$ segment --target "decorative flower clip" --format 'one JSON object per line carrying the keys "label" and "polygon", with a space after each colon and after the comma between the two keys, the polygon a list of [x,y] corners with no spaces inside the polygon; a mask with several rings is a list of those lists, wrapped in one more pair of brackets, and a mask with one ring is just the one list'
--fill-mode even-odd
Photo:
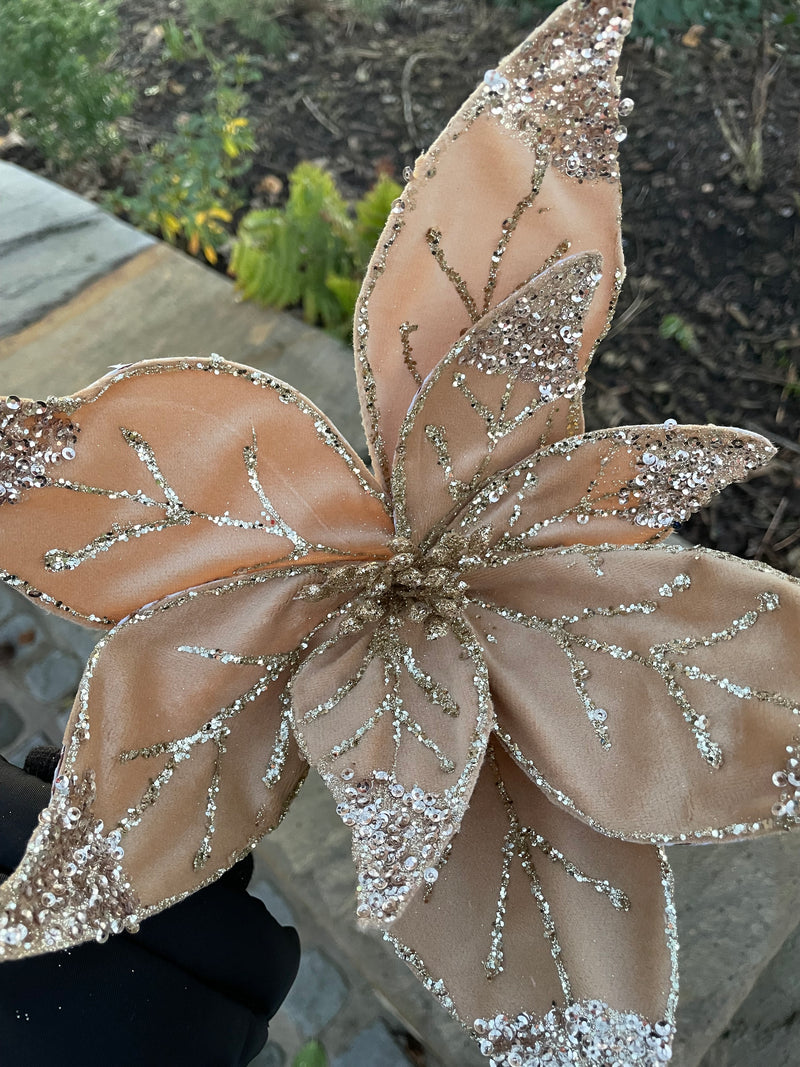
{"label": "decorative flower clip", "polygon": [[425,156],[394,207],[368,271],[355,318],[356,367],[374,474],[369,472],[321,412],[299,393],[267,375],[217,358],[139,363],[113,373],[75,397],[36,403],[8,397],[2,410],[0,520],[5,580],[49,608],[108,630],[90,659],[75,704],[54,792],[20,866],[0,890],[0,955],[13,960],[128,929],[218,876],[280,821],[311,764],[322,775],[353,838],[360,921],[379,928],[434,995],[469,1029],[495,1067],[659,1065],[670,1059],[677,993],[675,908],[664,843],[742,838],[800,824],[799,582],[769,568],[703,549],[665,546],[668,531],[725,486],[758,470],[775,451],[765,439],[741,430],[668,424],[583,432],[581,401],[586,366],[610,318],[623,276],[617,143],[623,138],[616,66],[632,13],[632,0],[569,0],[485,80]]}

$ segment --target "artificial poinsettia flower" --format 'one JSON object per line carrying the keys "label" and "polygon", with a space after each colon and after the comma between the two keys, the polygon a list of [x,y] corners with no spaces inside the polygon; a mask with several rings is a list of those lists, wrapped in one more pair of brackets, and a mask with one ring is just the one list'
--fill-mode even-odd
{"label": "artificial poinsettia flower", "polygon": [[77,396],[39,403],[7,397],[3,417],[0,524],[6,580],[49,608],[108,630],[89,661],[73,710],[53,795],[17,872],[0,888],[0,955],[13,960],[127,929],[221,874],[279,822],[311,764],[321,773],[353,838],[360,921],[379,928],[436,997],[468,1027],[497,1067],[660,1064],[670,1059],[677,989],[675,913],[666,842],[742,838],[796,825],[800,785],[793,750],[800,700],[795,638],[800,620],[800,583],[767,567],[706,550],[663,545],[669,530],[729,483],[759,470],[775,451],[764,438],[735,429],[664,424],[583,433],[581,399],[587,362],[607,326],[622,279],[617,144],[622,136],[616,67],[633,8],[627,0],[570,0],[482,83],[426,155],[394,208],[367,274],[356,314],[356,362],[373,473],[308,399],[267,375],[220,359],[158,361],[121,368]]}

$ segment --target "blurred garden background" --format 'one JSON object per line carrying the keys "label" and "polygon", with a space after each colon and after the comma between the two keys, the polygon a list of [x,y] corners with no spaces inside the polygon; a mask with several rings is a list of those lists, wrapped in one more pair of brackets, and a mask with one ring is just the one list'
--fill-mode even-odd
{"label": "blurred garden background", "polygon": [[[57,181],[235,278],[243,298],[289,309],[346,339],[362,271],[407,167],[432,140],[482,75],[555,5],[547,0],[72,0],[3,0],[0,12],[0,157]],[[781,450],[765,475],[727,491],[681,531],[692,540],[766,562],[800,576],[800,373],[800,10],[789,0],[638,0],[634,35],[623,56],[624,94],[637,102],[621,149],[625,198],[623,220],[628,276],[614,326],[595,359],[587,391],[588,427],[666,420],[731,424],[766,434]]]}

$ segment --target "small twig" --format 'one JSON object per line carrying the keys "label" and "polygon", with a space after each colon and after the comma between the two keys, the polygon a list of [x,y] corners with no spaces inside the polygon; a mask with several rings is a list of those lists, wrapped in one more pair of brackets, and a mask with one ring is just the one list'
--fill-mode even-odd
{"label": "small twig", "polygon": [[769,56],[771,41],[769,22],[765,12],[762,16],[762,28],[759,43],[759,64],[753,76],[749,113],[742,126],[736,119],[734,101],[729,99],[724,101],[727,117],[723,109],[723,103],[716,103],[713,109],[719,128],[740,170],[742,179],[752,192],[756,192],[763,186],[764,176],[763,132],[767,115],[769,91],[781,64],[780,57],[769,66]]}
{"label": "small twig", "polygon": [[769,546],[770,540],[781,520],[788,504],[788,498],[784,495],[776,508],[771,521],[760,542],[754,556],[755,559],[760,559],[762,555],[764,548]]}
{"label": "small twig", "polygon": [[653,298],[645,298],[639,290],[634,299],[625,311],[618,316],[614,324],[603,339],[607,342],[623,329],[648,307],[653,303]]}
{"label": "small twig", "polygon": [[800,528],[779,542],[772,546],[774,552],[783,551],[800,538]]}
{"label": "small twig", "polygon": [[302,95],[301,101],[313,117],[326,129],[335,136],[340,137],[342,133],[341,129],[331,120],[326,117],[312,99],[307,95]]}
{"label": "small twig", "polygon": [[426,52],[417,52],[410,55],[405,62],[401,78],[401,90],[404,118],[408,132],[414,146],[419,149],[423,148],[414,119],[410,85],[411,77],[414,67],[419,60],[435,58],[438,53]]}
{"label": "small twig", "polygon": [[797,369],[794,363],[790,363],[786,376],[784,387],[781,394],[777,411],[776,410],[775,422],[779,425],[783,424],[785,418],[787,401],[791,395],[797,391],[797,384],[798,378]]}

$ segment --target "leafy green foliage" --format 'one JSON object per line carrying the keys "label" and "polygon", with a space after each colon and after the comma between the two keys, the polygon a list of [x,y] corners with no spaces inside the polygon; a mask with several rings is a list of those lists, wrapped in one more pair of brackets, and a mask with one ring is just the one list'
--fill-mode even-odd
{"label": "leafy green foliage", "polygon": [[[743,30],[757,32],[760,27],[761,0],[638,0],[631,36],[665,38],[670,31],[685,30],[692,25],[704,25],[717,36],[728,38]],[[561,0],[493,0],[495,6],[517,9],[521,20],[535,22],[544,13],[548,13],[556,8]]]}
{"label": "leafy green foliage", "polygon": [[301,305],[308,322],[320,320],[328,327],[339,324],[341,310],[337,297],[325,286],[328,275],[346,273],[348,265],[347,237],[350,226],[346,205],[330,175],[311,164],[302,163],[290,175],[289,199],[285,207],[249,212],[240,225],[230,268],[244,296],[278,308]]}
{"label": "leafy green foliage", "polygon": [[288,35],[282,21],[292,6],[287,0],[185,0],[186,10],[191,22],[202,30],[209,29],[230,21],[241,36],[257,44],[268,54],[281,54],[286,48]]}
{"label": "leafy green foliage", "polygon": [[356,255],[356,267],[365,268],[383,229],[394,201],[400,196],[402,189],[396,182],[384,175],[377,182],[355,205],[357,225],[355,235],[357,240]]}
{"label": "leafy green foliage", "polygon": [[164,58],[179,63],[195,60],[207,54],[204,42],[200,30],[193,26],[186,30],[180,27],[175,19],[167,19],[162,25],[163,34]]}
{"label": "leafy green foliage", "polygon": [[351,18],[375,18],[385,9],[388,0],[319,0],[315,3],[310,0],[231,0],[185,0],[187,13],[194,24],[203,29],[218,26],[225,22],[231,22],[240,35],[259,44],[264,51],[271,54],[282,54],[292,37],[286,20],[301,13],[329,14],[338,11]]}
{"label": "leafy green foliage", "polygon": [[292,1063],[292,1067],[328,1067],[328,1059],[323,1047],[318,1041],[312,1040],[305,1045],[297,1054]]}
{"label": "leafy green foliage", "polygon": [[157,143],[150,151],[135,158],[131,166],[138,191],[130,197],[119,189],[108,198],[108,204],[114,211],[125,214],[133,224],[160,235],[171,243],[181,240],[192,255],[202,252],[208,262],[217,263],[219,247],[231,237],[225,224],[232,223],[234,213],[243,203],[232,182],[250,167],[255,146],[248,120],[242,113],[248,99],[242,85],[256,77],[248,62],[248,57],[239,55],[225,63],[211,59],[215,85],[208,97],[207,107],[202,113],[189,116],[168,140]]}
{"label": "leafy green foliage", "polygon": [[0,113],[9,114],[22,135],[41,150],[52,170],[61,173],[83,160],[102,165],[117,151],[120,142],[114,121],[130,111],[132,98],[122,77],[107,70],[107,62],[118,42],[118,26],[113,4],[95,0],[2,0],[0,7]]}
{"label": "leafy green foliage", "polygon": [[699,347],[693,327],[681,316],[677,314],[668,314],[662,318],[659,328],[659,335],[665,339],[674,339],[684,351],[692,353],[698,351]]}
{"label": "leafy green foliage", "polygon": [[331,175],[311,163],[301,163],[289,177],[289,194],[286,206],[250,212],[243,218],[238,231],[230,268],[244,297],[277,308],[302,307],[305,320],[311,323],[321,322],[328,330],[343,336],[349,331],[363,271],[385,222],[392,202],[401,192],[400,186],[384,176],[355,206],[354,218]]}

